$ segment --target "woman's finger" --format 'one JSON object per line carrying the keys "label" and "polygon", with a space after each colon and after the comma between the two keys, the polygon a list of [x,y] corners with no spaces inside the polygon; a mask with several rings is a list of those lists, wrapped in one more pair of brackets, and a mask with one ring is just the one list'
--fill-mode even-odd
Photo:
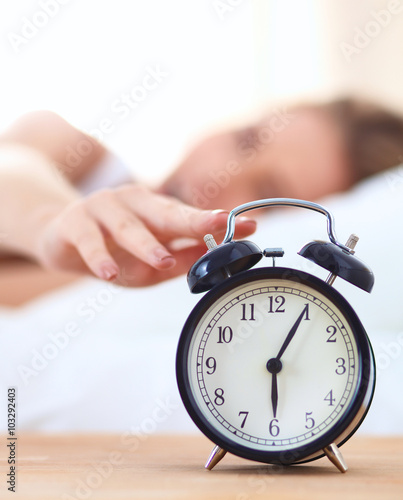
{"label": "woman's finger", "polygon": [[79,218],[70,219],[70,225],[66,220],[64,229],[67,241],[74,246],[89,269],[97,276],[102,279],[110,280],[115,279],[119,272],[119,268],[115,261],[108,250],[101,230],[98,226],[95,221],[81,213]]}
{"label": "woman's finger", "polygon": [[189,269],[194,263],[204,252],[204,245],[199,245],[189,247],[176,251],[171,252],[176,262],[175,266],[169,269],[163,270],[158,270],[151,266],[138,260],[134,261],[134,260],[128,265],[123,267],[123,274],[127,273],[132,279],[129,280],[117,278],[116,282],[119,284],[131,287],[144,286],[149,286],[178,276],[187,273]]}
{"label": "woman's finger", "polygon": [[86,205],[87,210],[92,217],[105,229],[116,243],[122,248],[134,256],[153,267],[160,270],[172,268],[175,264],[175,260],[171,253],[165,248],[139,218],[123,204],[118,199],[113,192],[100,192],[95,195],[88,198]]}
{"label": "woman's finger", "polygon": [[[221,210],[202,210],[186,205],[174,198],[164,195],[153,193],[142,186],[134,185],[128,185],[116,191],[116,195],[158,236],[165,240],[180,237],[193,237],[200,238],[207,233],[224,234],[227,224],[228,212]],[[244,218],[238,226],[239,235],[247,235],[253,233],[256,228],[256,222],[248,218]]]}

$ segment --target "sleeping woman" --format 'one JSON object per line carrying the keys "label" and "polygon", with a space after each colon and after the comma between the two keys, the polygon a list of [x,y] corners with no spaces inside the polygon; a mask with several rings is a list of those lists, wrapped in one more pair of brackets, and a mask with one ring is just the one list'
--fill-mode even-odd
{"label": "sleeping woman", "polygon": [[[0,250],[3,282],[0,286],[0,303],[11,304],[21,303],[39,293],[88,273],[105,280],[116,281],[122,268],[135,277],[129,286],[149,285],[184,273],[203,250],[199,239],[208,231],[221,235],[225,229],[226,211],[249,200],[273,197],[286,197],[317,200],[331,193],[344,191],[362,179],[399,164],[403,150],[403,119],[378,106],[346,98],[329,104],[296,106],[287,112],[275,112],[251,126],[214,135],[197,146],[156,192],[133,180],[129,171],[99,143],[51,112],[33,112],[22,117],[0,136]],[[238,237],[254,232],[255,221],[243,218],[238,225]],[[177,247],[174,240],[191,237],[191,245]],[[17,281],[21,276],[24,286]]]}
{"label": "sleeping woman", "polygon": [[[21,400],[20,428],[46,430],[123,430],[137,435],[160,407],[165,409],[164,418],[154,424],[159,431],[182,431],[193,427],[181,406],[176,389],[173,365],[176,343],[182,324],[194,301],[178,277],[206,250],[201,240],[205,233],[213,233],[218,240],[225,233],[228,210],[242,203],[260,198],[283,197],[325,201],[342,226],[358,226],[364,241],[362,259],[373,267],[377,282],[370,303],[349,292],[367,328],[375,332],[372,338],[381,368],[378,378],[378,410],[367,421],[369,432],[403,432],[401,421],[402,403],[389,395],[395,379],[401,376],[399,358],[403,351],[401,300],[403,276],[400,267],[388,268],[403,243],[401,226],[403,177],[399,166],[403,152],[403,121],[399,116],[374,104],[348,99],[325,104],[296,106],[286,111],[276,111],[250,126],[216,134],[199,144],[157,189],[151,189],[132,179],[130,171],[103,146],[52,112],[33,112],[22,117],[0,136],[0,306],[0,332],[4,354],[0,360],[0,378],[5,383],[18,386]],[[304,237],[310,220],[270,212],[266,219],[260,214],[256,237],[278,228],[283,239]],[[244,238],[256,231],[256,222],[249,218],[239,218],[236,237]]]}

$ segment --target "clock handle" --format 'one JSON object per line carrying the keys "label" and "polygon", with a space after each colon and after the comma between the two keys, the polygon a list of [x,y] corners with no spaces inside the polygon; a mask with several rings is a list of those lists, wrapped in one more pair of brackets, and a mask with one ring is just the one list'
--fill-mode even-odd
{"label": "clock handle", "polygon": [[222,243],[218,246],[211,235],[206,235],[205,240],[209,251],[199,259],[190,269],[188,275],[188,284],[192,293],[200,293],[211,289],[232,275],[251,268],[265,255],[274,257],[283,253],[277,249],[262,252],[253,242],[247,240],[233,241],[235,229],[235,216],[253,209],[284,206],[304,208],[318,212],[326,216],[329,242],[315,241],[304,246],[298,253],[303,257],[330,271],[331,275],[327,284],[331,285],[337,276],[368,292],[372,290],[374,283],[374,277],[372,271],[361,261],[354,256],[354,246],[358,239],[355,235],[344,245],[336,239],[333,216],[326,208],[316,203],[302,200],[286,198],[274,198],[272,199],[263,199],[247,203],[234,208],[228,215],[226,234]]}
{"label": "clock handle", "polygon": [[224,238],[223,243],[231,242],[234,236],[235,228],[235,217],[240,214],[250,210],[271,207],[288,206],[308,209],[316,211],[326,216],[327,220],[327,230],[330,241],[337,246],[349,254],[355,253],[347,246],[341,243],[337,240],[334,228],[335,224],[333,216],[328,210],[321,205],[316,203],[303,200],[287,198],[273,198],[271,199],[263,199],[246,203],[235,208],[230,212],[228,217],[226,234]]}

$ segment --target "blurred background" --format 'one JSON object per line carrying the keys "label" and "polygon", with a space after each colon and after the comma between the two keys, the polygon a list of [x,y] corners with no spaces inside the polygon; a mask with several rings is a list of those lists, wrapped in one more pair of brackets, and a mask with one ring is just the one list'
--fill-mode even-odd
{"label": "blurred background", "polygon": [[275,107],[306,100],[320,101],[347,93],[374,98],[394,109],[403,111],[402,87],[403,83],[403,7],[399,0],[206,0],[146,0],[21,0],[14,2],[0,1],[0,59],[2,63],[0,83],[0,130],[25,111],[49,108],[101,140],[128,163],[138,177],[151,183],[168,173],[199,138],[216,129],[247,120]]}

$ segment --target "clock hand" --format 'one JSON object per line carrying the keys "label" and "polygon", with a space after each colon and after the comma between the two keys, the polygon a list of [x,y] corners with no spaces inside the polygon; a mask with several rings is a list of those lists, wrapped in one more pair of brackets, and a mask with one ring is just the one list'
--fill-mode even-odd
{"label": "clock hand", "polygon": [[308,308],[308,303],[306,305],[289,332],[287,336],[276,357],[269,360],[266,365],[267,370],[272,374],[271,397],[272,406],[274,418],[276,418],[277,409],[278,403],[278,397],[277,374],[282,370],[282,363],[280,359],[283,354],[294,336]]}
{"label": "clock hand", "polygon": [[277,379],[277,374],[275,371],[272,375],[272,388],[271,397],[273,412],[274,418],[276,418],[278,400],[278,396]]}
{"label": "clock hand", "polygon": [[300,315],[297,319],[295,323],[292,327],[288,334],[275,359],[279,361],[289,344],[293,338],[303,318],[306,313],[308,308],[308,304],[306,304],[303,310]]}
{"label": "clock hand", "polygon": [[281,361],[275,358],[271,358],[266,365],[267,369],[272,375],[271,395],[271,399],[273,411],[274,418],[276,418],[278,399],[277,375],[282,369],[282,365]]}

